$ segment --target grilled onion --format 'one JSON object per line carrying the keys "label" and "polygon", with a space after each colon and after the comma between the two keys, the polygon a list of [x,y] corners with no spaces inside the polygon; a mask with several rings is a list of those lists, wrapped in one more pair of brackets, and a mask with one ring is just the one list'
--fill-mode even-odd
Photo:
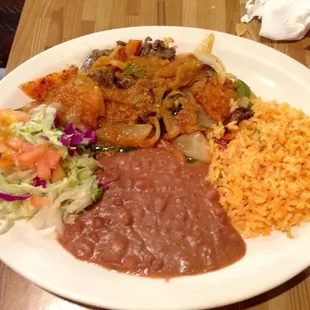
{"label": "grilled onion", "polygon": [[198,108],[198,126],[201,127],[209,128],[215,123],[212,120],[206,113],[202,106],[199,105]]}
{"label": "grilled onion", "polygon": [[221,84],[224,84],[226,77],[227,74],[225,66],[219,58],[212,54],[202,53],[195,53],[195,55],[199,60],[213,68],[217,73]]}
{"label": "grilled onion", "polygon": [[152,147],[160,138],[161,131],[159,122],[157,118],[155,116],[152,120],[151,118],[150,120],[153,124],[155,128],[155,132],[153,136],[152,137],[145,140],[143,142],[140,146],[140,147],[145,148]]}
{"label": "grilled onion", "polygon": [[198,132],[188,135],[182,135],[178,137],[174,140],[174,143],[181,152],[185,155],[203,162],[209,163],[211,158],[210,154],[209,147],[207,140],[204,135],[199,132]]}
{"label": "grilled onion", "polygon": [[96,135],[99,142],[109,145],[115,145],[125,147],[130,146],[135,147],[139,147],[143,142],[149,135],[153,129],[152,125],[146,124],[104,124],[101,128],[96,131]]}

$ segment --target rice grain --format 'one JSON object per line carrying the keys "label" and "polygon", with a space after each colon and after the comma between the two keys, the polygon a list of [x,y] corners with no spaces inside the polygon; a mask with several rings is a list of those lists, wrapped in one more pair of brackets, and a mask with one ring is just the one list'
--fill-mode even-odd
{"label": "rice grain", "polygon": [[[291,107],[287,103],[281,104],[274,102],[264,102],[259,98],[253,100],[253,109],[255,113],[252,118],[241,123],[235,139],[231,141],[226,149],[222,150],[213,139],[211,143],[212,160],[207,178],[215,185],[220,194],[222,204],[233,224],[244,237],[255,237],[261,235],[268,235],[274,230],[279,230],[287,233],[291,238],[291,227],[310,220],[310,118],[301,111]],[[215,138],[219,138],[224,131],[223,124],[214,127]]]}

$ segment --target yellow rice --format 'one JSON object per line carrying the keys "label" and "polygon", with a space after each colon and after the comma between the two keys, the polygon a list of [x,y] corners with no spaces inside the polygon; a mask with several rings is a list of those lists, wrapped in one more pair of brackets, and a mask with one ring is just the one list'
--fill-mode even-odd
{"label": "yellow rice", "polygon": [[[310,220],[310,118],[301,111],[291,107],[287,104],[278,104],[274,102],[263,103],[260,99],[255,99],[253,103],[254,117],[241,123],[237,132],[236,139],[230,142],[226,150],[221,151],[216,143],[211,143],[212,160],[209,171],[208,178],[217,188],[221,197],[221,202],[233,224],[245,238],[261,235],[269,235],[273,229],[290,233],[291,227]],[[220,123],[214,129],[214,135],[218,137],[223,134],[223,127]]]}

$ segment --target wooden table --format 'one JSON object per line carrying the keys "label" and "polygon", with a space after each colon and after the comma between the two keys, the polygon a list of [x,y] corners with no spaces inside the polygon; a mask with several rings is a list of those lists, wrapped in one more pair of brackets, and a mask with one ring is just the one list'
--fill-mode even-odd
{"label": "wooden table", "polygon": [[[235,34],[235,27],[244,11],[244,3],[240,3],[240,0],[26,0],[25,5],[7,67],[7,73],[24,61],[47,48],[79,36],[98,31],[114,28],[143,25],[179,25],[212,29]],[[0,310],[45,310],[88,309],[84,306],[77,305],[56,297],[32,284],[0,263]],[[271,291],[252,299],[230,306],[220,308],[217,310],[235,310],[239,309],[264,310],[310,310],[310,280],[308,276],[310,268],[290,281]],[[248,24],[248,31],[244,36],[263,43],[281,51],[310,67],[310,36],[298,42],[290,43],[276,43],[259,37],[259,23],[255,21]]]}

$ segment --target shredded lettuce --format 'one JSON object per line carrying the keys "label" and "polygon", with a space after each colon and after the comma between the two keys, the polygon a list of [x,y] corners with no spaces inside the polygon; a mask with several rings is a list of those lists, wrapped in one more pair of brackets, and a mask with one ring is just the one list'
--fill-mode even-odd
{"label": "shredded lettuce", "polygon": [[38,210],[30,205],[28,201],[29,200],[22,201],[24,202],[18,201],[9,202],[7,201],[1,201],[0,212],[0,219],[7,219],[14,220],[26,218],[26,219],[32,217]]}
{"label": "shredded lettuce", "polygon": [[25,183],[32,183],[32,180],[35,178],[36,174],[34,171],[30,170],[13,170],[6,173],[3,173],[7,182],[11,183],[15,183],[23,181]]}
{"label": "shredded lettuce", "polygon": [[62,215],[66,214],[76,214],[80,212],[101,196],[102,190],[99,186],[98,181],[94,174],[95,169],[99,166],[93,158],[82,155],[82,156],[67,157],[64,161],[63,167],[67,173],[66,177],[59,181],[54,183],[47,183],[46,188],[34,186],[28,182],[20,182],[19,184],[8,182],[6,178],[0,174],[0,188],[5,191],[12,194],[19,194],[27,192],[39,196],[46,196],[54,201],[51,206],[42,208],[39,210],[31,206],[28,200],[11,202],[1,201],[0,218],[9,218],[13,219],[26,218],[30,218],[36,213],[31,221],[35,227],[46,228],[53,226],[56,220],[54,214],[60,210]]}
{"label": "shredded lettuce", "polygon": [[13,221],[9,219],[0,219],[0,234],[6,233],[13,225]]}
{"label": "shredded lettuce", "polygon": [[[52,105],[45,105],[43,104],[33,108],[29,111],[30,119],[29,121],[25,123],[19,122],[13,123],[10,127],[14,135],[21,138],[30,143],[35,145],[44,144],[49,144],[54,146],[60,153],[62,158],[65,158],[68,154],[68,150],[60,141],[60,137],[63,133],[63,130],[58,129],[53,126],[56,115],[57,109]],[[49,138],[46,140],[44,137]]]}
{"label": "shredded lettuce", "polygon": [[61,194],[58,197],[51,206],[41,208],[35,215],[31,220],[31,222],[35,228],[40,229],[55,226],[58,219],[58,214],[59,210],[62,215],[75,214],[79,213],[92,203],[95,199],[95,195],[90,195],[91,191],[91,187],[93,186],[95,180],[89,180],[84,182],[78,186],[65,191]]}
{"label": "shredded lettuce", "polygon": [[[29,199],[8,202],[10,201],[0,200],[0,234],[5,232],[12,227],[14,220],[21,219],[28,219],[33,226],[38,229],[42,229],[56,226],[60,230],[64,220],[70,222],[75,216],[101,197],[102,190],[94,173],[100,166],[98,162],[93,158],[86,154],[76,154],[73,156],[68,156],[68,149],[59,141],[63,131],[54,127],[54,121],[57,109],[53,106],[41,105],[30,110],[30,120],[25,123],[14,123],[9,127],[15,135],[32,144],[36,145],[48,143],[59,150],[61,154],[61,164],[65,173],[65,177],[61,180],[54,183],[46,182],[46,188],[39,186],[35,187],[33,181],[36,175],[32,170],[19,170],[17,169],[0,174],[0,186],[1,190],[13,195],[18,194],[29,193],[36,196],[49,198],[53,204],[39,208],[35,208],[30,204]],[[42,139],[42,135],[48,138]]]}

